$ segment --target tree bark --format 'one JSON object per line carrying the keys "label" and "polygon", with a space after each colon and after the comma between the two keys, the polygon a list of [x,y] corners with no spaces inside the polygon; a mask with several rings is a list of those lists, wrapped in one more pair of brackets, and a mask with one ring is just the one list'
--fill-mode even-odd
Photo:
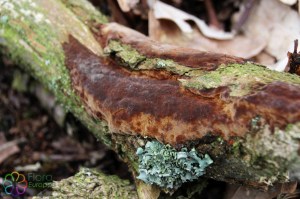
{"label": "tree bark", "polygon": [[120,179],[116,176],[106,175],[92,169],[85,168],[81,168],[79,172],[76,175],[60,181],[54,181],[51,186],[52,188],[52,192],[41,193],[33,199],[45,198],[46,197],[62,199],[67,197],[70,198],[85,198],[104,199],[119,198],[138,199],[137,194],[133,185],[130,185],[129,181]]}
{"label": "tree bark", "polygon": [[[184,147],[195,148],[200,154],[209,154],[214,162],[207,169],[204,177],[228,182],[245,184],[264,189],[273,184],[288,181],[287,173],[298,159],[300,129],[300,78],[294,75],[272,71],[264,67],[236,57],[181,48],[156,42],[139,33],[114,23],[107,23],[107,19],[86,0],[0,0],[1,21],[0,32],[0,42],[2,54],[11,58],[53,93],[66,110],[74,114],[95,136],[117,152],[122,159],[127,162],[134,176],[138,175],[139,162],[136,150],[150,140],[157,140],[164,144],[169,144],[177,149]],[[157,198],[160,191],[158,187],[146,184],[136,179],[139,198]]]}

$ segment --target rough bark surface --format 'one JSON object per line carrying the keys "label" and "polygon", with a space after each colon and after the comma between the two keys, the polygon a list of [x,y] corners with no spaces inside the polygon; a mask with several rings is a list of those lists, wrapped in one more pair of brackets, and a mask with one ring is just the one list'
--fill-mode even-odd
{"label": "rough bark surface", "polygon": [[105,199],[120,198],[137,199],[138,197],[134,186],[130,185],[129,181],[120,179],[116,176],[110,176],[91,169],[85,168],[81,168],[79,172],[76,175],[60,181],[56,181],[52,183],[52,192],[47,192],[41,193],[33,199],[46,198],[46,197],[53,198],[61,199],[68,198],[72,198],[77,199],[84,198]]}
{"label": "rough bark surface", "polygon": [[[136,149],[144,146],[147,141],[155,139],[165,144],[170,144],[178,149],[184,146],[190,148],[195,147],[200,154],[209,154],[214,162],[206,171],[205,177],[236,183],[241,183],[265,189],[274,183],[288,181],[287,172],[298,159],[300,129],[300,78],[295,75],[271,71],[262,66],[232,56],[201,52],[194,50],[180,48],[155,42],[137,32],[113,23],[106,24],[106,18],[85,0],[21,0],[0,0],[0,42],[2,54],[10,57],[50,90],[64,106],[66,110],[71,112],[101,140],[116,151],[128,164],[136,177],[138,170],[138,159]],[[160,192],[157,187],[144,184],[137,180],[138,195],[142,198],[157,198]]]}

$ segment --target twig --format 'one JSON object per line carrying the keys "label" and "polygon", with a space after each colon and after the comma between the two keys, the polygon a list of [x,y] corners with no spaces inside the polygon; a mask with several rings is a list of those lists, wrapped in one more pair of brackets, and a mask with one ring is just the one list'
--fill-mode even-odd
{"label": "twig", "polygon": [[218,29],[221,29],[222,28],[220,23],[216,15],[216,13],[213,5],[211,1],[212,0],[204,0],[205,5],[208,13],[209,22],[209,26],[210,25]]}
{"label": "twig", "polygon": [[285,69],[285,71],[289,71],[288,72],[293,74],[295,73],[299,75],[300,75],[300,69],[299,71],[300,65],[300,54],[298,51],[297,53],[298,45],[298,40],[296,40],[298,39],[294,40],[294,49],[293,53],[289,52],[288,53],[287,55],[289,60],[288,59],[288,63]]}

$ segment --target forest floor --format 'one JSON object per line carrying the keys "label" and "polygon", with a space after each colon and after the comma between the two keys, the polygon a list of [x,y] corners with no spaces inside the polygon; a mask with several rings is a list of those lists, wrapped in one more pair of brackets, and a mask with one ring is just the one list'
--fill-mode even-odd
{"label": "forest floor", "polygon": [[[0,169],[0,175],[1,177],[16,170],[21,171],[26,177],[29,173],[40,174],[45,174],[49,175],[56,181],[74,175],[82,167],[96,168],[108,174],[113,174],[125,179],[131,179],[131,176],[126,165],[120,161],[115,153],[100,142],[82,125],[71,115],[67,115],[65,125],[59,126],[54,120],[53,116],[48,113],[41,105],[39,100],[30,92],[30,88],[27,87],[33,80],[29,78],[25,85],[18,83],[19,75],[24,72],[15,69],[17,68],[6,61],[0,61]],[[27,196],[34,195],[41,190],[29,188],[27,191]]]}
{"label": "forest floor", "polygon": [[[99,141],[75,118],[70,114],[66,115],[63,125],[59,125],[53,116],[42,104],[48,104],[47,100],[42,102],[35,95],[33,89],[35,81],[28,76],[16,66],[0,56],[0,185],[5,174],[15,171],[19,171],[26,176],[33,174],[39,175],[43,174],[51,176],[51,180],[57,181],[71,176],[78,172],[80,167],[96,168],[107,174],[117,175],[123,179],[129,179],[132,183],[132,177],[125,163],[121,162],[116,154]],[[255,32],[237,37],[224,45],[222,41],[203,37],[195,24],[189,21],[194,33],[193,41],[186,40],[190,36],[178,27],[174,31],[178,34],[170,34],[166,25],[159,27],[150,25],[160,22],[165,25],[169,22],[170,27],[174,26],[172,19],[176,18],[178,9],[199,18],[211,26],[228,32],[234,29],[239,32],[242,25],[246,23],[248,15],[251,10],[258,15],[262,12],[254,5],[255,1],[249,1],[255,6],[247,7],[239,16],[240,20],[236,20],[236,24],[232,23],[233,16],[244,6],[241,0],[236,1],[230,0],[223,1],[219,0],[212,1],[214,4],[214,8],[203,2],[210,2],[194,0],[189,1],[177,0],[164,0],[164,2],[174,6],[173,10],[174,16],[163,20],[156,16],[148,19],[147,12],[143,12],[143,7],[137,7],[130,12],[125,12],[117,5],[116,1],[103,1],[89,0],[104,13],[111,16],[110,20],[115,21],[145,34],[158,41],[187,46],[193,43],[198,45],[191,47],[202,50],[215,51],[225,49],[231,49],[232,51],[221,52],[242,56],[266,65],[274,65],[279,60],[284,59],[288,48],[282,49],[282,53],[277,57],[267,50],[266,46],[252,56],[250,52],[257,51],[255,42],[250,42],[254,48],[241,48],[242,44],[253,40],[252,36],[259,37]],[[236,185],[230,185],[212,180],[208,180],[208,184],[201,194],[201,198],[210,199],[237,199],[239,194],[249,193],[253,195],[257,195],[256,199],[268,198],[261,195],[261,192]],[[27,188],[24,198],[36,195],[45,188]],[[247,23],[249,27],[254,25],[265,27],[266,25],[250,19]],[[299,194],[292,195],[281,195],[276,198],[300,198]],[[288,11],[292,13],[297,11],[297,6],[293,5]],[[208,42],[207,49],[198,44],[203,41]],[[272,20],[269,24],[279,25],[280,21]],[[279,9],[283,9],[281,3],[274,3]],[[265,13],[274,11],[265,9]],[[165,42],[161,38],[170,38]],[[265,32],[271,32],[266,27]],[[232,48],[236,46],[236,51],[232,50]],[[262,8],[265,4],[259,4]],[[180,43],[183,39],[186,43]],[[213,42],[219,45],[211,45]],[[2,186],[0,186],[0,194],[2,190]]]}

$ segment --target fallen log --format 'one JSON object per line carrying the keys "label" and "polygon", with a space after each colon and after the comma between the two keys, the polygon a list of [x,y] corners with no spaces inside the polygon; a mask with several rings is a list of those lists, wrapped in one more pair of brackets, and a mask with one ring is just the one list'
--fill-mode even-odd
{"label": "fallen log", "polygon": [[[300,115],[300,78],[296,75],[272,71],[260,65],[232,56],[198,51],[155,42],[139,33],[114,23],[108,23],[104,16],[85,0],[52,0],[0,0],[1,19],[0,36],[1,52],[19,65],[52,92],[67,111],[71,112],[101,140],[107,145],[115,150],[131,169],[136,180],[137,190],[140,198],[157,198],[161,191],[170,192],[180,188],[181,184],[187,181],[191,181],[196,173],[201,176],[227,182],[244,184],[266,190],[271,184],[289,181],[288,171],[295,166],[299,159]],[[151,153],[158,149],[165,152],[159,155]],[[169,165],[165,168],[158,167],[155,171],[151,170],[158,165]]]}
{"label": "fallen log", "polygon": [[59,181],[55,181],[51,183],[52,192],[47,192],[38,194],[34,199],[53,198],[62,199],[67,197],[70,198],[89,198],[100,199],[123,198],[127,198],[134,199],[138,198],[133,185],[130,185],[129,181],[120,179],[116,176],[106,175],[102,173],[92,169],[85,168],[81,168],[79,172],[73,176],[63,180]]}

